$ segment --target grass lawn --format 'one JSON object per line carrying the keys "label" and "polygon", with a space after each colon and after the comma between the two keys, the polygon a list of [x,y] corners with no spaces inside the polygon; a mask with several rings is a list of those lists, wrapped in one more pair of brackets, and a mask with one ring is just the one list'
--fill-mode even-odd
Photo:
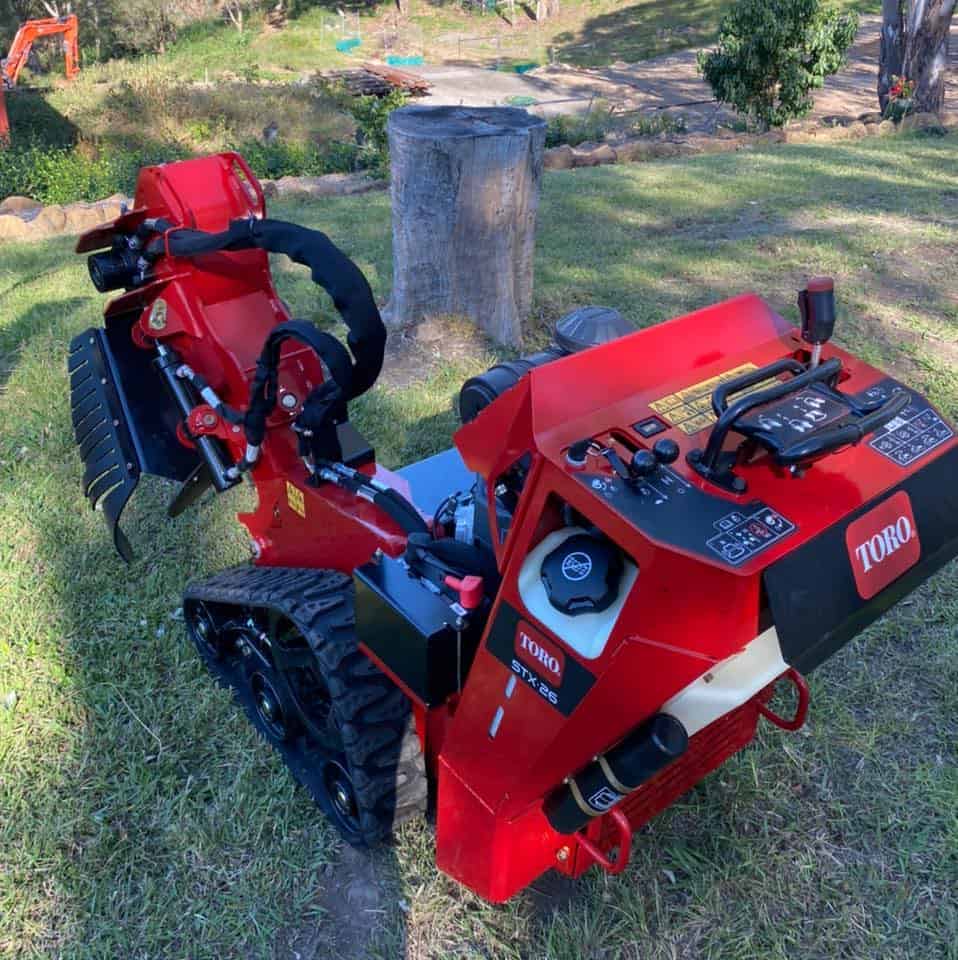
{"label": "grass lawn", "polygon": [[[80,464],[72,445],[65,357],[71,335],[98,321],[102,305],[68,239],[0,251],[0,680],[0,956],[7,958],[314,958],[336,956],[325,911],[344,869],[338,841],[279,763],[205,674],[175,619],[183,584],[244,557],[243,538],[230,516],[250,495],[238,490],[170,524],[161,517],[168,488],[146,484],[127,511],[126,526],[141,558],[124,568],[79,491]],[[411,824],[376,864],[387,891],[368,945],[353,944],[349,956],[579,960],[698,958],[956,960],[958,949],[958,572],[954,563],[811,676],[813,704],[808,728],[793,736],[764,727],[758,740],[642,832],[625,876],[612,880],[594,870],[577,884],[542,883],[502,908],[486,905],[435,871],[431,827]],[[958,414],[958,299],[954,279],[958,231],[958,153],[954,135],[859,141],[547,175],[540,212],[535,307],[529,343],[543,342],[549,322],[575,305],[596,302],[617,306],[643,326],[747,289],[755,289],[794,320],[794,292],[810,271],[834,274],[841,308],[837,340],[930,395],[953,420]],[[377,389],[357,406],[356,418],[390,466],[448,445],[456,386],[490,359],[439,357],[414,382]],[[355,256],[382,298],[390,285],[389,208],[384,194],[274,207],[272,213],[322,227]],[[304,270],[282,268],[278,282],[298,313],[328,322],[332,308],[317,304]]]}

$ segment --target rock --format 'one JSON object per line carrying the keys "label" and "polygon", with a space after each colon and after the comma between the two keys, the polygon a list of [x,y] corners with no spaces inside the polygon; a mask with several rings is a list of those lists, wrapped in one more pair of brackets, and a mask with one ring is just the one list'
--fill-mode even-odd
{"label": "rock", "polygon": [[901,132],[910,132],[920,130],[944,131],[940,117],[936,114],[931,112],[918,112],[920,113],[909,114],[904,117],[899,124],[899,128]]}
{"label": "rock", "polygon": [[0,204],[0,215],[5,215],[10,214],[21,215],[37,211],[43,206],[40,202],[31,198],[23,196],[14,195],[6,198]]}
{"label": "rock", "polygon": [[98,202],[99,204],[119,208],[121,212],[114,216],[120,216],[126,210],[132,209],[133,204],[133,200],[121,193],[116,193]]}
{"label": "rock", "polygon": [[789,144],[803,144],[813,142],[816,138],[811,132],[800,128],[789,128],[784,131],[785,142]]}
{"label": "rock", "polygon": [[97,226],[111,217],[104,216],[100,205],[77,204],[64,206],[65,222],[62,231],[70,233],[82,233]]}
{"label": "rock", "polygon": [[943,111],[940,116],[940,123],[947,129],[954,129],[958,128],[958,111],[951,110],[953,111]]}
{"label": "rock", "polygon": [[864,124],[865,128],[866,136],[871,137],[881,136],[880,123],[868,123]]}
{"label": "rock", "polygon": [[817,142],[832,142],[840,140],[848,139],[850,135],[848,129],[843,126],[835,125],[837,126],[826,126],[818,127],[814,133],[814,140]]}
{"label": "rock", "polygon": [[746,139],[739,135],[732,138],[718,138],[706,136],[690,136],[685,142],[690,149],[697,153],[710,154],[733,152],[740,150],[746,145]]}
{"label": "rock", "polygon": [[619,162],[637,162],[649,159],[650,155],[651,141],[641,138],[633,138],[618,143],[615,148],[616,154]]}
{"label": "rock", "polygon": [[573,149],[573,167],[589,167],[611,163],[615,163],[617,159],[616,151],[607,144],[602,144],[586,142]]}
{"label": "rock", "polygon": [[860,121],[855,121],[847,126],[845,129],[846,136],[853,139],[860,139],[868,136],[868,131],[866,125]]}
{"label": "rock", "polygon": [[109,200],[111,201],[102,201],[95,206],[100,218],[100,222],[108,222],[114,220],[123,215],[126,205],[117,201]]}
{"label": "rock", "polygon": [[897,128],[893,121],[889,120],[884,120],[879,124],[877,125],[878,129],[877,132],[879,136],[886,136],[895,133]]}
{"label": "rock", "polygon": [[32,224],[33,228],[40,234],[47,235],[59,233],[65,228],[67,221],[67,215],[62,206],[52,205],[46,207],[38,213]]}
{"label": "rock", "polygon": [[[678,144],[667,141],[657,141],[650,144],[649,158],[656,159],[670,158],[678,156],[681,152]],[[695,152],[691,150],[687,152]]]}
{"label": "rock", "polygon": [[543,162],[545,169],[556,170],[571,169],[574,165],[574,158],[573,149],[567,143],[544,151]]}
{"label": "rock", "polygon": [[260,183],[265,197],[269,199],[277,197],[279,193],[276,183],[272,180],[261,180]]}
{"label": "rock", "polygon": [[749,137],[742,138],[751,141],[757,144],[776,144],[785,143],[787,140],[786,132],[782,129],[774,129]]}
{"label": "rock", "polygon": [[332,174],[316,177],[295,177],[287,176],[274,181],[278,196],[283,197],[287,196],[304,195],[315,197],[354,195],[380,189],[386,189],[387,181],[371,179],[361,172],[351,174]]}
{"label": "rock", "polygon": [[876,124],[880,124],[884,118],[882,113],[878,111],[871,111],[860,114],[857,119],[867,125]]}
{"label": "rock", "polygon": [[0,242],[10,240],[19,240],[29,238],[32,231],[32,227],[17,215],[11,214],[4,214],[0,216]]}

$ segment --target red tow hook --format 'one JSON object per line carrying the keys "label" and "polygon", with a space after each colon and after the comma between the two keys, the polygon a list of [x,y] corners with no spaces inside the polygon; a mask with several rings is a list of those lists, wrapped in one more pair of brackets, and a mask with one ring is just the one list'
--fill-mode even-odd
{"label": "red tow hook", "polygon": [[611,819],[617,830],[618,837],[615,845],[618,849],[617,858],[613,860],[599,849],[584,833],[577,834],[576,839],[580,846],[592,857],[594,861],[611,875],[615,875],[624,871],[629,863],[632,839],[632,828],[626,815],[620,808],[614,808],[605,815]]}
{"label": "red tow hook", "polygon": [[[792,683],[796,690],[798,697],[798,702],[796,706],[795,716],[790,720],[784,718],[770,709],[767,705],[759,700],[756,705],[760,714],[780,728],[787,731],[795,731],[801,728],[806,720],[809,703],[809,690],[806,679],[794,668],[790,667],[779,679],[786,678]],[[767,689],[771,691],[774,687],[774,683]]]}
{"label": "red tow hook", "polygon": [[475,610],[481,605],[484,595],[484,583],[481,577],[473,575],[468,575],[458,579],[448,574],[444,580],[445,584],[458,592],[460,605],[467,610]]}

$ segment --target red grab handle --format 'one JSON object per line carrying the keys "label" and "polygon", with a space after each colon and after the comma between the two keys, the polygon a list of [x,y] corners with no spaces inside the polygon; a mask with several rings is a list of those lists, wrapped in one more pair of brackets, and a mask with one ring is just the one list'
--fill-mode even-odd
{"label": "red grab handle", "polygon": [[809,703],[809,688],[805,679],[794,667],[790,667],[779,679],[788,679],[796,689],[798,697],[795,716],[789,720],[782,717],[760,701],[756,703],[759,713],[780,728],[789,731],[795,731],[801,728],[806,720]]}
{"label": "red grab handle", "polygon": [[576,838],[581,847],[604,869],[611,875],[616,875],[624,871],[628,864],[630,858],[632,835],[632,829],[627,817],[621,809],[614,808],[605,815],[611,818],[618,831],[618,854],[617,859],[613,861],[597,847],[583,834],[579,834]]}

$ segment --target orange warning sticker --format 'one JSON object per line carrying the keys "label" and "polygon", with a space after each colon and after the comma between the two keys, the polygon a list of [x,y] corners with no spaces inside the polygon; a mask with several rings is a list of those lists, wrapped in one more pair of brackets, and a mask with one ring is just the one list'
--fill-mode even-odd
{"label": "orange warning sticker", "polygon": [[[690,386],[650,403],[651,409],[671,426],[676,427],[688,435],[692,435],[711,426],[717,421],[711,404],[711,395],[717,386],[741,375],[759,369],[754,363],[746,363],[713,377]],[[736,399],[769,385],[766,380],[754,386],[735,394]]]}
{"label": "orange warning sticker", "polygon": [[305,499],[303,491],[288,480],[286,484],[287,499],[288,505],[291,510],[304,518],[306,517]]}

